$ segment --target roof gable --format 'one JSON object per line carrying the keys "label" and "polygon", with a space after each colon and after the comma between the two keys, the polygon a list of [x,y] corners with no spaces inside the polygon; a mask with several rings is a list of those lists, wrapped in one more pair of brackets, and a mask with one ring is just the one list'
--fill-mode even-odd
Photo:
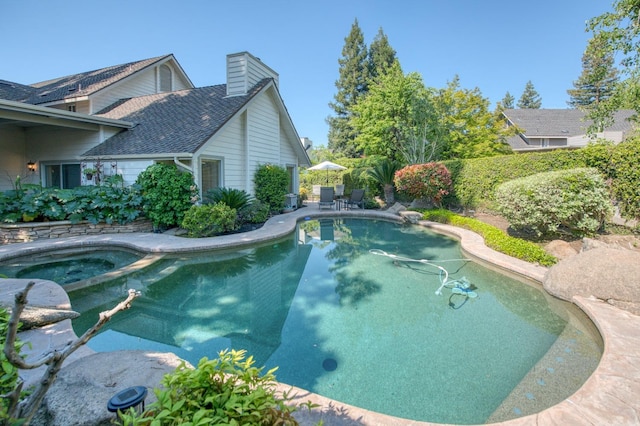
{"label": "roof gable", "polygon": [[21,101],[32,104],[42,104],[61,101],[67,99],[88,96],[125,79],[143,70],[155,65],[172,60],[188,82],[188,78],[175,59],[172,54],[152,58],[94,70],[41,82],[30,85],[34,90],[30,95]]}

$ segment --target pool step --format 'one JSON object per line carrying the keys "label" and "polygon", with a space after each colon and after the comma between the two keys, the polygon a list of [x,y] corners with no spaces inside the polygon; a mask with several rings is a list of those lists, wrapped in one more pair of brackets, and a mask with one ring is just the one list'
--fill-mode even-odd
{"label": "pool step", "polygon": [[584,354],[581,349],[596,330],[591,324],[585,324],[571,316],[573,322],[566,327],[545,355],[528,373],[487,420],[486,423],[500,422],[521,417],[539,412],[562,401],[571,395],[583,384],[585,377],[595,370],[601,358],[588,354]]}

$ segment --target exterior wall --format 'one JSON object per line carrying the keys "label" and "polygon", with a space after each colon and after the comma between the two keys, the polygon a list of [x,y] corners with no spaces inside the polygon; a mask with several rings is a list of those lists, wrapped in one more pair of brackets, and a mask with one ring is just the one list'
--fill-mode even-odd
{"label": "exterior wall", "polygon": [[102,141],[100,132],[63,128],[58,128],[46,126],[40,126],[27,129],[26,134],[26,151],[35,158],[41,161],[56,160],[79,160],[79,156],[87,150],[93,147]]}
{"label": "exterior wall", "polygon": [[[248,170],[251,175],[251,177],[261,164],[275,164],[283,166],[280,156],[280,119],[278,109],[270,94],[258,98],[254,100],[247,112],[247,125],[248,157]],[[253,182],[251,182],[251,192],[253,192]]]}
{"label": "exterior wall", "polygon": [[27,161],[36,161],[36,157],[28,157],[25,148],[25,133],[23,129],[15,126],[2,126],[0,129],[0,158],[0,192],[12,189],[16,178],[20,175],[22,183],[37,183],[37,175],[28,172],[26,165]]}
{"label": "exterior wall", "polygon": [[[250,193],[250,189],[247,185],[247,172],[245,136],[246,132],[246,114],[243,114],[227,124],[213,139],[206,143],[199,155],[211,158],[222,159],[222,180],[221,185],[228,187],[244,190]],[[197,182],[199,182],[199,176],[196,176]]]}
{"label": "exterior wall", "polygon": [[82,222],[74,224],[69,221],[65,221],[41,223],[9,224],[0,224],[0,244],[9,244],[14,243],[29,242],[41,239],[48,239],[68,237],[83,235],[91,235],[113,233],[152,232],[153,228],[151,221],[145,219],[135,221],[125,225],[100,223],[94,225],[88,222]]}

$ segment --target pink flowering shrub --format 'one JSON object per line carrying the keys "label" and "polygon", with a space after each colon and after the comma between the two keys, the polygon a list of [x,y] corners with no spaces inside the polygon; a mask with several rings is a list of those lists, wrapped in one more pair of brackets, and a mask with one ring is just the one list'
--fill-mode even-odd
{"label": "pink flowering shrub", "polygon": [[452,182],[450,172],[442,163],[430,162],[431,163],[411,165],[403,168],[395,173],[394,182],[397,190],[415,198],[425,199],[430,201],[439,206],[443,197],[448,194],[452,186]]}

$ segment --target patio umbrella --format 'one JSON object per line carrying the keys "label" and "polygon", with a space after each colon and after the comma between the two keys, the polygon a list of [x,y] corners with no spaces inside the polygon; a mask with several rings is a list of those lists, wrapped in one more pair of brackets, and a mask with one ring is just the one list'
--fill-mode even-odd
{"label": "patio umbrella", "polygon": [[327,175],[326,182],[328,186],[328,176],[329,170],[344,170],[347,168],[345,167],[340,165],[332,162],[330,161],[325,161],[318,164],[307,169],[308,170],[325,170],[327,171]]}

